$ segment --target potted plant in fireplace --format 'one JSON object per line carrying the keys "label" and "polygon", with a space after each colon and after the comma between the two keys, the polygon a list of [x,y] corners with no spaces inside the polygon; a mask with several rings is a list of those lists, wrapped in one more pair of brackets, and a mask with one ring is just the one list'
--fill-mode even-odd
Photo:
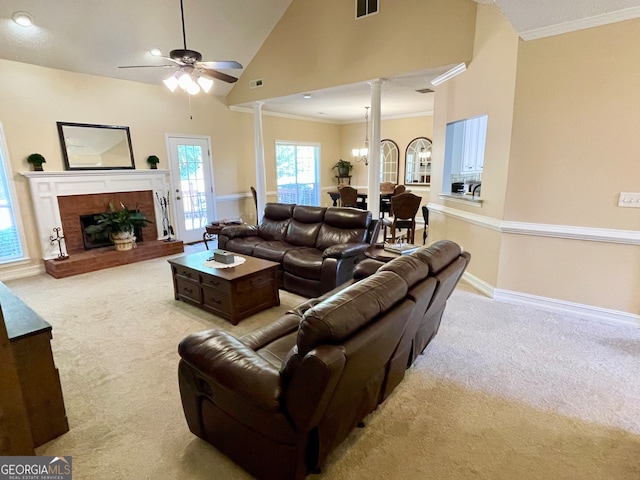
{"label": "potted plant in fireplace", "polygon": [[108,212],[96,215],[94,218],[96,222],[94,225],[87,226],[85,230],[88,234],[102,238],[110,238],[114,245],[117,251],[131,250],[135,245],[135,237],[134,232],[135,228],[142,228],[152,223],[143,212],[128,209],[121,203],[121,209],[116,209],[110,202]]}

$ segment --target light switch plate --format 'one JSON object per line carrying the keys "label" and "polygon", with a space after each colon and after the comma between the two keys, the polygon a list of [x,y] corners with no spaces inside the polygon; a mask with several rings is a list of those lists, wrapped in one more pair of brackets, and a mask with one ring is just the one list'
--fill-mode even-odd
{"label": "light switch plate", "polygon": [[623,207],[640,208],[640,193],[621,192],[619,196],[618,206]]}

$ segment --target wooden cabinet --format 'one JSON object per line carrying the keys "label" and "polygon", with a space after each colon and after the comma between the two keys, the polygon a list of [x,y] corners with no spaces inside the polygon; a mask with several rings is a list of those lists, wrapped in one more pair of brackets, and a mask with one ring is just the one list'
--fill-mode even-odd
{"label": "wooden cabinet", "polygon": [[39,446],[53,439],[69,430],[58,371],[55,365],[50,344],[52,336],[52,327],[12,293],[7,287],[0,283],[0,302],[15,363],[34,446]]}

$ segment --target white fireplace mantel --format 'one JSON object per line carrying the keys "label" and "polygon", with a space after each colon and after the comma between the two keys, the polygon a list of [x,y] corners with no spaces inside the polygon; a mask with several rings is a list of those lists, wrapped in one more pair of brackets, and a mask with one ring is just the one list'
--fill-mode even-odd
{"label": "white fireplace mantel", "polygon": [[[169,170],[111,170],[89,171],[28,171],[19,173],[28,178],[38,230],[42,253],[45,260],[56,258],[59,252],[57,244],[51,245],[50,237],[54,234],[53,229],[62,225],[57,197],[62,196],[152,190],[155,199],[157,195],[161,197],[168,195],[170,188],[170,177]],[[162,214],[158,206],[154,204],[155,223],[157,227],[158,239],[164,238],[162,228]],[[65,255],[67,248],[63,248]]]}

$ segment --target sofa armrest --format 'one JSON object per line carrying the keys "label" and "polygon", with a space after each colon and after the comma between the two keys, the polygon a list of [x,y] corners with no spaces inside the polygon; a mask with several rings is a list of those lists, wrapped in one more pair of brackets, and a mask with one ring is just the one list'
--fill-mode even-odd
{"label": "sofa armrest", "polygon": [[348,243],[344,244],[333,245],[327,248],[323,252],[323,258],[334,258],[339,259],[351,257],[359,255],[363,253],[371,245],[364,243]]}
{"label": "sofa armrest", "polygon": [[279,370],[261,357],[253,350],[236,338],[226,332],[214,329],[189,335],[180,342],[178,351],[183,361],[216,384],[244,399],[249,403],[261,409],[274,412],[278,411],[280,403],[281,385]]}
{"label": "sofa armrest", "polygon": [[301,321],[301,317],[294,312],[289,312],[272,323],[264,326],[241,336],[239,340],[253,350],[257,350],[279,338],[283,337],[297,330]]}
{"label": "sofa armrest", "polygon": [[233,238],[245,237],[254,236],[258,236],[259,232],[257,225],[238,225],[236,226],[231,226],[225,227],[221,230],[220,235],[224,235],[230,239]]}

